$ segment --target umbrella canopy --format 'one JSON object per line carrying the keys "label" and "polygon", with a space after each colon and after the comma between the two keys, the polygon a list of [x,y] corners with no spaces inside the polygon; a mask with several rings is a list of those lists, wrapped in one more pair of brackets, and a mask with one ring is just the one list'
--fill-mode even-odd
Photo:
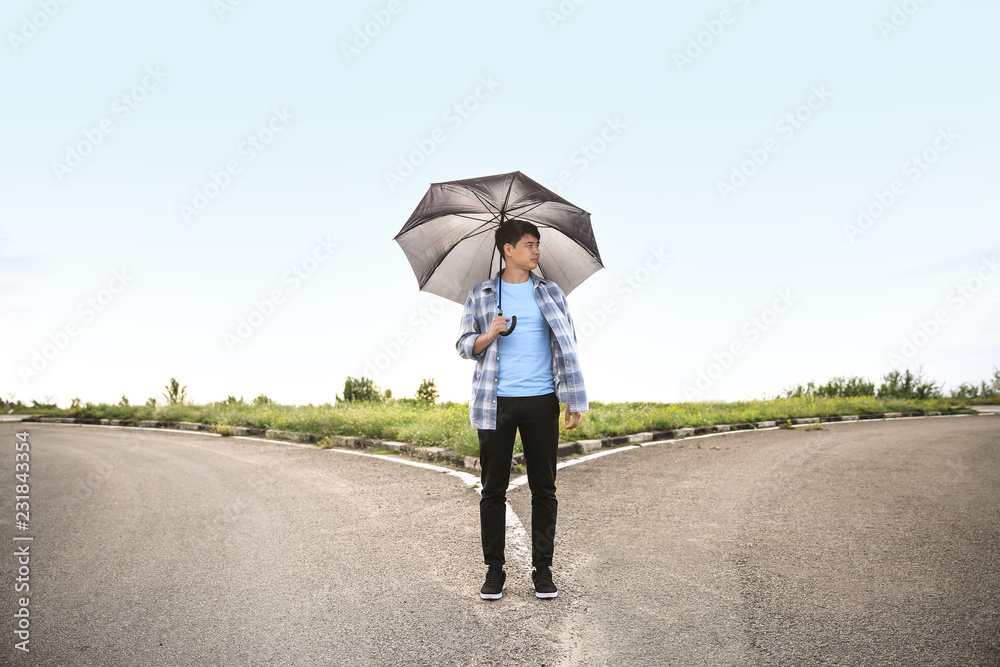
{"label": "umbrella canopy", "polygon": [[589,214],[519,172],[433,184],[394,239],[403,250],[415,274],[420,289],[463,304],[473,286],[490,278],[494,264],[499,265],[494,233],[502,222],[517,219],[532,223],[539,228],[543,250],[535,273],[558,284],[566,295],[603,266],[594,236]]}

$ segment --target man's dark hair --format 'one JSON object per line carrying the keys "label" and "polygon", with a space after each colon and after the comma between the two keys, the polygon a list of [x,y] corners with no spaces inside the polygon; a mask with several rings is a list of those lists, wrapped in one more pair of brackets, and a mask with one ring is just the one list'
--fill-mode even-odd
{"label": "man's dark hair", "polygon": [[540,240],[540,234],[537,227],[532,223],[519,219],[507,220],[499,226],[495,234],[495,240],[496,246],[500,252],[501,257],[504,257],[503,246],[508,243],[515,247],[524,235],[531,235]]}

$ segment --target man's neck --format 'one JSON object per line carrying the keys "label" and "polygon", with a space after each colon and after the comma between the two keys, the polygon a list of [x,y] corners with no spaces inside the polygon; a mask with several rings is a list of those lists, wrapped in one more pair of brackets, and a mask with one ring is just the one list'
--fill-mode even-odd
{"label": "man's neck", "polygon": [[528,281],[530,277],[530,272],[528,271],[507,265],[503,270],[501,275],[503,282],[510,284],[519,284]]}

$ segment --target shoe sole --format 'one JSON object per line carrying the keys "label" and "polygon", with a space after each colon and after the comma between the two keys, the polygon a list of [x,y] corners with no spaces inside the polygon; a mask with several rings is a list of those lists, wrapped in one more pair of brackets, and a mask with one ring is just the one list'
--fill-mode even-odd
{"label": "shoe sole", "polygon": [[536,597],[540,599],[552,599],[558,597],[558,592],[546,593],[542,593],[536,592]]}
{"label": "shoe sole", "polygon": [[501,599],[503,594],[502,591],[506,589],[506,583],[504,583],[501,593],[493,594],[480,593],[481,599],[488,600],[494,600]]}

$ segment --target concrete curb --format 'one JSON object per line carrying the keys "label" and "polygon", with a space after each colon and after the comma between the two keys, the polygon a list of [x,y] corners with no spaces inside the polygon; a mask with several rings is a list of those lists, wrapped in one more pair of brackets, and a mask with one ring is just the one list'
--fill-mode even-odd
{"label": "concrete curb", "polygon": [[[234,436],[255,436],[274,440],[350,449],[385,448],[414,459],[477,471],[481,469],[478,457],[463,456],[441,447],[419,447],[408,443],[339,435],[327,436],[323,445],[317,444],[325,438],[311,433],[233,426],[217,426],[201,423],[142,420],[26,416],[21,422],[131,426],[217,433]],[[794,418],[759,422],[689,427],[596,439],[563,442],[558,445],[557,457],[562,458],[588,454],[604,449],[655,441],[679,439],[690,436],[741,430],[753,430],[787,425],[817,424],[823,422],[834,422],[958,415],[966,412],[916,411],[818,417]],[[524,463],[523,453],[516,453],[512,461],[512,468]],[[1000,412],[986,411],[979,415],[1000,414]]]}

